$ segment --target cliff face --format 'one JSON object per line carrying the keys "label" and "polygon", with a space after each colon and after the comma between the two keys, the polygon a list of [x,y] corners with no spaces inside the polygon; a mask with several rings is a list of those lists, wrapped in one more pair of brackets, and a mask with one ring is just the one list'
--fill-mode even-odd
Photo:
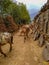
{"label": "cliff face", "polygon": [[[48,37],[49,35],[49,4],[47,2],[41,9],[37,15],[35,16],[34,21],[34,31],[33,29],[34,33],[34,39],[39,39],[40,46],[44,45],[43,44],[43,42],[47,41],[49,39]],[[46,41],[45,39],[46,36]],[[40,36],[39,37],[39,35],[40,35]],[[47,35],[48,35],[48,36],[47,37]],[[48,39],[47,39],[47,38],[48,38]]]}
{"label": "cliff face", "polygon": [[41,9],[37,15],[36,15],[34,19],[35,27],[36,28],[40,28],[38,30],[46,34],[47,33],[49,33],[49,6],[47,2]]}
{"label": "cliff face", "polygon": [[4,31],[12,32],[16,31],[18,27],[14,21],[12,16],[7,16],[4,18],[3,19],[0,15],[0,32],[6,32]]}
{"label": "cliff face", "polygon": [[49,0],[48,1],[41,9],[38,14],[34,19],[34,28],[33,33],[34,37],[33,35],[34,40],[37,40],[37,38],[39,43],[38,44],[41,48],[45,43],[45,46],[42,53],[44,60],[49,61]]}

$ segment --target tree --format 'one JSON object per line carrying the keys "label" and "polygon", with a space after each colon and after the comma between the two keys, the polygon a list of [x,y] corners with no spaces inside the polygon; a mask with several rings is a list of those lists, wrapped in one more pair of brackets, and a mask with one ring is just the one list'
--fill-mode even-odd
{"label": "tree", "polygon": [[12,2],[11,0],[1,0],[0,3],[0,5],[2,9],[2,14],[6,13],[8,8],[8,5],[9,7]]}
{"label": "tree", "polygon": [[26,6],[22,3],[21,3],[17,6],[19,6],[20,15],[20,19],[21,23],[25,23],[23,24],[28,23],[30,22],[30,18],[27,8],[26,10]]}
{"label": "tree", "polygon": [[30,22],[30,17],[25,5],[23,3],[19,3],[19,4],[12,2],[14,1],[8,0],[3,0],[3,2],[2,0],[0,5],[2,8],[2,14],[6,14],[9,15],[10,13],[11,17],[12,15],[15,21],[15,23],[20,24],[25,24]]}

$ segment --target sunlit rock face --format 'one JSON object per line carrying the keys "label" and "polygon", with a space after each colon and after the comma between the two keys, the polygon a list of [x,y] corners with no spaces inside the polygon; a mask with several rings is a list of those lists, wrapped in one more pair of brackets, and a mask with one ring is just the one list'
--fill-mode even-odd
{"label": "sunlit rock face", "polygon": [[41,9],[37,15],[35,16],[34,21],[34,29],[33,27],[34,31],[33,29],[34,33],[33,32],[34,37],[33,35],[34,40],[37,40],[37,38],[39,43],[38,44],[41,48],[44,44],[45,46],[42,53],[43,57],[45,61],[49,61],[49,0],[47,0],[47,2]]}
{"label": "sunlit rock face", "polygon": [[[34,17],[34,30],[35,32],[34,32],[34,39],[39,39],[39,42],[40,44],[39,45],[42,46],[44,42],[48,40],[48,36],[47,35],[49,35],[49,5],[48,4],[49,3],[49,0],[47,2],[43,7],[41,7],[41,9],[38,14]],[[37,38],[37,35],[38,35],[38,38]],[[41,42],[43,40],[44,42]],[[42,35],[42,37],[40,37]],[[44,38],[42,39],[42,38]],[[45,40],[45,39],[47,39]],[[40,36],[39,35],[40,35]],[[45,37],[46,36],[46,37]]]}
{"label": "sunlit rock face", "polygon": [[37,17],[36,15],[34,19],[36,23],[39,27],[41,29],[39,30],[45,33],[48,33],[49,27],[48,29],[49,25],[49,21],[48,23],[49,19],[49,5],[47,5],[49,2],[49,0],[47,2],[41,9],[37,15]]}

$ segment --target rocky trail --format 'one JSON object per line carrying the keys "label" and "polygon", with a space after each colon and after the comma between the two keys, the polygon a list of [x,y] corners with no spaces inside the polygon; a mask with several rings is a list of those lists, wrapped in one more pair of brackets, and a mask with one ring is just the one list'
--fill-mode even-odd
{"label": "rocky trail", "polygon": [[44,61],[42,57],[42,53],[43,47],[39,47],[38,45],[38,41],[33,41],[33,37],[32,39],[31,36],[29,40],[28,38],[24,44],[23,37],[24,36],[19,36],[18,37],[19,33],[15,33],[14,37],[14,41],[12,42],[14,42],[13,47],[13,49],[11,53],[8,53],[9,47],[9,45],[8,44],[2,47],[3,51],[7,54],[7,57],[6,58],[2,57],[4,56],[0,54],[0,65],[48,65],[48,63]]}

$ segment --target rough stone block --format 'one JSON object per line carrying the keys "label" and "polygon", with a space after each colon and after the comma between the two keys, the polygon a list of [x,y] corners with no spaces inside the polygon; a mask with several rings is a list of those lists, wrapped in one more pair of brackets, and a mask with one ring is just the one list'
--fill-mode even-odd
{"label": "rough stone block", "polygon": [[40,35],[39,40],[38,46],[39,45],[41,48],[44,44],[44,39],[43,35]]}
{"label": "rough stone block", "polygon": [[36,40],[39,38],[39,33],[36,31],[34,35],[33,39]]}
{"label": "rough stone block", "polygon": [[43,53],[42,54],[45,61],[49,61],[49,50],[48,52],[46,45],[44,49],[43,48]]}

